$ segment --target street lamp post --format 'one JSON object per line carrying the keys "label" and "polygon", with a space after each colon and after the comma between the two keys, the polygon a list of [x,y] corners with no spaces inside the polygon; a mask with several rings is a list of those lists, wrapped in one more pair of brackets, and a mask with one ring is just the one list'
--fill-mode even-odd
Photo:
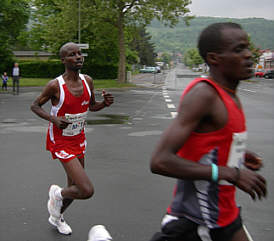
{"label": "street lamp post", "polygon": [[80,16],[80,12],[81,4],[81,0],[78,0],[78,42],[80,45],[81,41],[81,36],[80,23],[81,25]]}

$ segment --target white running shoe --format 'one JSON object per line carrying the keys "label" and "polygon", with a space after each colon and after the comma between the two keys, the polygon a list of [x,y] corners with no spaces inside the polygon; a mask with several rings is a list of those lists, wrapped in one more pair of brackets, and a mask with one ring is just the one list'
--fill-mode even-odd
{"label": "white running shoe", "polygon": [[57,219],[61,217],[61,214],[62,200],[58,199],[56,196],[55,192],[59,189],[61,190],[61,188],[59,186],[55,185],[51,185],[50,189],[49,190],[49,198],[48,203],[47,205],[49,214]]}
{"label": "white running shoe", "polygon": [[63,216],[62,214],[60,218],[56,218],[52,216],[50,216],[48,220],[50,224],[51,224],[57,228],[59,232],[59,233],[67,235],[70,235],[72,233],[72,229],[71,228],[65,221],[63,217]]}
{"label": "white running shoe", "polygon": [[90,230],[88,236],[88,241],[111,241],[112,239],[112,238],[109,233],[106,229],[105,226],[101,225],[94,225]]}

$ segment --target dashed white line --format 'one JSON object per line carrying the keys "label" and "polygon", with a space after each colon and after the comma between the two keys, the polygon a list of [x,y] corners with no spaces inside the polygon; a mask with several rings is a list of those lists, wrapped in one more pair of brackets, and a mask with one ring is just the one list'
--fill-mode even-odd
{"label": "dashed white line", "polygon": [[173,119],[174,118],[176,117],[178,113],[176,112],[170,112],[170,113]]}
{"label": "dashed white line", "polygon": [[171,109],[175,109],[176,108],[174,104],[167,104],[167,107]]}
{"label": "dashed white line", "polygon": [[256,93],[256,91],[243,88],[238,88],[241,90],[253,93]]}
{"label": "dashed white line", "polygon": [[[161,88],[163,89],[162,93],[164,98],[167,103],[171,103],[166,105],[168,106],[167,107],[170,109],[174,109],[176,108],[174,104],[171,104],[172,100],[171,100],[169,95],[168,94],[167,88],[164,86]],[[172,118],[175,118],[177,116],[177,112],[171,111],[170,113]]]}

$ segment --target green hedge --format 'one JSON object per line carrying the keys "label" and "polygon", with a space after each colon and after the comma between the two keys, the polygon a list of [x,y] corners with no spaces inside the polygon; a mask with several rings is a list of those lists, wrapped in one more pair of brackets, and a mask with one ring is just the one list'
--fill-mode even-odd
{"label": "green hedge", "polygon": [[[31,61],[21,62],[19,63],[20,71],[22,77],[31,78],[54,78],[64,72],[64,67],[60,60],[51,60],[49,61],[35,61],[29,62]],[[105,66],[85,63],[81,71],[82,73],[90,75],[92,78],[97,79],[116,79],[117,77],[117,73],[118,69],[117,66],[113,65],[103,65]]]}
{"label": "green hedge", "polygon": [[92,65],[84,64],[83,68],[82,68],[81,72],[89,75],[94,79],[117,79],[118,69],[119,68],[115,65]]}

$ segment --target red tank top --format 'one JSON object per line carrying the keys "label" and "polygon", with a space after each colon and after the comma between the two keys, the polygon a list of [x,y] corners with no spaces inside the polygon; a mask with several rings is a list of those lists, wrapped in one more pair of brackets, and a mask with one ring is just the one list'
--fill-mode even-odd
{"label": "red tank top", "polygon": [[[218,94],[222,100],[227,110],[228,118],[226,125],[222,128],[216,131],[205,133],[192,132],[190,136],[186,142],[178,152],[177,155],[185,159],[208,165],[214,163],[220,166],[235,166],[240,167],[243,161],[246,145],[247,136],[244,113],[236,104],[232,98],[216,83],[209,79],[197,78],[190,83],[182,94],[181,101],[192,87],[201,81],[205,81],[215,88]],[[235,187],[231,184],[222,180],[217,184],[207,181],[196,181],[178,180],[174,193],[174,200],[168,209],[168,213],[179,216],[185,216],[200,224],[206,225],[210,228],[214,228],[227,225],[234,221],[239,212],[235,200]]]}
{"label": "red tank top", "polygon": [[74,96],[68,89],[62,75],[57,78],[59,84],[60,94],[59,103],[51,108],[51,115],[58,116],[64,116],[72,122],[66,129],[62,130],[55,125],[51,122],[49,124],[47,136],[47,150],[55,153],[63,150],[69,153],[77,155],[82,153],[85,148],[85,136],[84,129],[85,119],[87,115],[89,108],[90,98],[91,94],[90,89],[84,77],[81,73],[80,76],[83,86],[83,94],[80,96]]}

